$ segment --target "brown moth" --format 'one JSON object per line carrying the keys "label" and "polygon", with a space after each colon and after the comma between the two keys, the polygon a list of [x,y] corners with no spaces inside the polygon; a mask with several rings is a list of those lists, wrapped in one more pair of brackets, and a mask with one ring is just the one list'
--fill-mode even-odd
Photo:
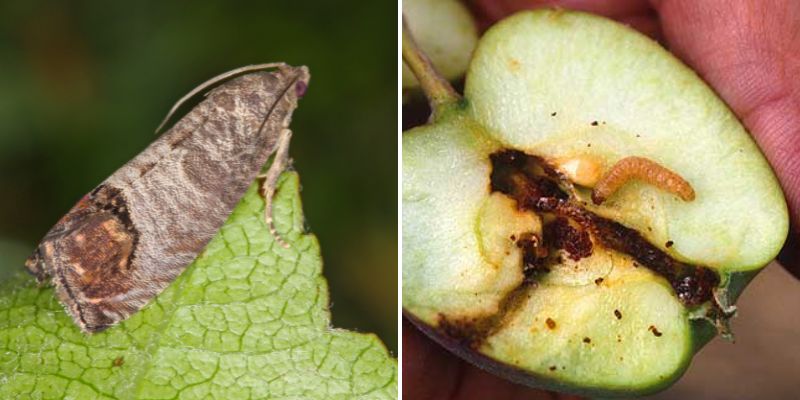
{"label": "brown moth", "polygon": [[[173,107],[165,122],[185,100],[213,85],[220,84],[206,94],[206,98],[143,151],[80,200],[46,235],[26,264],[41,285],[52,281],[58,298],[78,326],[86,333],[98,332],[123,320],[139,310],[171,283],[197,256],[219,229],[272,154],[276,157],[265,177],[263,192],[267,205],[264,215],[272,228],[271,200],[278,177],[288,164],[289,126],[292,114],[309,81],[307,67],[294,67],[283,64],[263,64],[238,69],[213,78],[188,94]],[[273,228],[273,235],[282,243]]]}

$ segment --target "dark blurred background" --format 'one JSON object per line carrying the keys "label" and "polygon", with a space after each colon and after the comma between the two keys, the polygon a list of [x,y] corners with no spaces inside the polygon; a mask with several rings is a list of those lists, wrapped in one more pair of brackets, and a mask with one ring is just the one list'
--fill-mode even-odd
{"label": "dark blurred background", "polygon": [[326,2],[276,1],[245,2],[198,0],[183,2],[32,1],[0,2],[0,238],[0,268],[22,268],[21,261],[59,217],[81,197],[155,139],[154,129],[175,101],[203,81],[219,73],[248,64],[277,61],[309,66],[312,77],[309,90],[295,113],[291,154],[303,184],[302,198],[309,227],[320,239],[332,300],[333,323],[337,327],[377,333],[397,355],[397,7],[396,2],[348,1]]}

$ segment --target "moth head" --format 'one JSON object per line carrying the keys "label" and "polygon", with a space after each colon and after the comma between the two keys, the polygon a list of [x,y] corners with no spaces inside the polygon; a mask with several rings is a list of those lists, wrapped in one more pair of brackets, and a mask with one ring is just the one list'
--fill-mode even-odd
{"label": "moth head", "polygon": [[37,248],[34,252],[25,262],[25,266],[29,272],[35,276],[37,280],[37,282],[41,285],[45,283],[49,274],[46,271],[44,262],[43,258],[40,254],[40,248]]}
{"label": "moth head", "polygon": [[303,97],[307,91],[310,75],[307,67],[303,66],[297,67],[287,67],[292,70],[291,72],[296,76],[296,80],[294,84],[295,93],[298,99]]}

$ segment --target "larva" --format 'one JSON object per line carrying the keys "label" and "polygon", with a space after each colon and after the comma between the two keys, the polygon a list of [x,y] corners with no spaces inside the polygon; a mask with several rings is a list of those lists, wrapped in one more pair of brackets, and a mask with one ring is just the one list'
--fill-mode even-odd
{"label": "larva", "polygon": [[645,182],[676,195],[685,201],[692,201],[695,197],[695,192],[691,185],[679,175],[653,161],[641,157],[631,156],[618,161],[597,183],[592,192],[592,201],[598,205],[602,203],[630,180],[637,179]]}

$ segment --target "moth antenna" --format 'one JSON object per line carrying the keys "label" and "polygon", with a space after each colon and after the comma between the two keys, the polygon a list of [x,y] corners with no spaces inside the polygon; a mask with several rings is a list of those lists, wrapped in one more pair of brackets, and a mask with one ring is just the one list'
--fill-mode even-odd
{"label": "moth antenna", "polygon": [[163,130],[162,129],[179,108],[189,100],[201,92],[209,88],[226,80],[241,74],[286,66],[286,63],[268,63],[251,65],[238,68],[226,72],[216,76],[204,82],[185,95],[175,103],[166,116],[155,130],[156,135]]}

